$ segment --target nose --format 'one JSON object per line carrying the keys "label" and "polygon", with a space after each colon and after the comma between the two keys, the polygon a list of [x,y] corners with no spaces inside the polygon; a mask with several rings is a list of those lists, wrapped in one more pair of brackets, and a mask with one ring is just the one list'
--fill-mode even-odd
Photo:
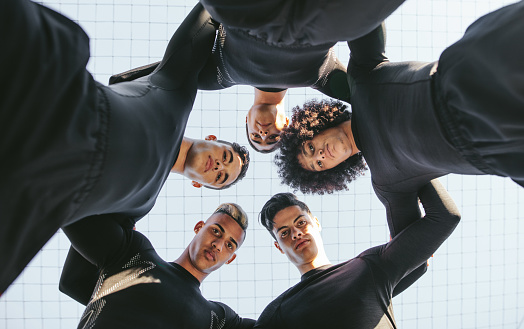
{"label": "nose", "polygon": [[268,131],[263,129],[259,129],[259,133],[261,137],[266,137],[268,135]]}
{"label": "nose", "polygon": [[324,153],[323,149],[319,149],[316,155],[316,160],[324,160],[325,158],[325,151]]}
{"label": "nose", "polygon": [[293,234],[292,236],[293,240],[295,240],[302,236],[302,232],[300,230],[296,229],[293,230]]}
{"label": "nose", "polygon": [[218,241],[214,241],[212,244],[213,248],[217,250],[217,252],[220,252],[221,250],[221,243]]}
{"label": "nose", "polygon": [[214,169],[215,171],[219,171],[223,169],[224,167],[223,163],[219,160],[215,160]]}

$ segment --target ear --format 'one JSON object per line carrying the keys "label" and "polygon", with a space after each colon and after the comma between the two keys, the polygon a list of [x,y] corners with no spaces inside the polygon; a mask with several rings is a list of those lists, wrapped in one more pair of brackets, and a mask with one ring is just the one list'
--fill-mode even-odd
{"label": "ear", "polygon": [[235,260],[236,258],[236,254],[233,254],[229,260],[225,262],[227,263],[225,264],[229,264]]}
{"label": "ear", "polygon": [[205,140],[212,141],[216,141],[217,139],[218,138],[214,135],[209,135],[205,137]]}
{"label": "ear", "polygon": [[206,224],[202,221],[200,221],[195,225],[194,230],[195,234],[197,234],[204,226]]}
{"label": "ear", "polygon": [[274,241],[274,244],[277,249],[283,254],[284,254],[283,250],[281,248],[278,243],[279,242]]}
{"label": "ear", "polygon": [[200,183],[196,181],[192,181],[192,186],[196,188],[201,188],[203,185]]}

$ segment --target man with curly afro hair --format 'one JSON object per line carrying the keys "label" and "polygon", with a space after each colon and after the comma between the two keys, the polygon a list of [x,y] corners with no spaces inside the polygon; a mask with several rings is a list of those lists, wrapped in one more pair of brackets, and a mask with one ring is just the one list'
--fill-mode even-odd
{"label": "man with curly afro hair", "polygon": [[355,153],[338,165],[324,171],[312,171],[303,167],[300,160],[303,152],[309,152],[314,146],[309,143],[314,137],[324,132],[350,126],[352,113],[346,110],[347,106],[340,101],[330,100],[312,100],[305,103],[302,108],[298,107],[293,108],[292,123],[281,132],[280,153],[275,156],[275,161],[278,167],[278,171],[283,183],[303,193],[325,194],[346,189],[348,184],[362,173],[367,168],[360,153]]}
{"label": "man with curly afro hair", "polygon": [[514,43],[523,36],[524,20],[524,2],[520,1],[481,17],[468,28],[463,38],[443,52],[438,62],[408,62],[390,63],[385,54],[385,34],[383,24],[363,38],[349,42],[351,56],[348,67],[348,79],[351,91],[352,116],[339,114],[345,109],[335,102],[308,102],[303,108],[295,108],[291,125],[284,130],[281,142],[281,153],[276,160],[283,182],[305,193],[330,193],[345,188],[363,169],[362,156],[370,170],[373,188],[386,209],[389,228],[393,237],[399,232],[406,214],[418,208],[416,192],[430,180],[451,173],[467,175],[491,174],[510,178],[518,184],[524,186],[524,94],[524,63],[519,55],[524,54],[524,43]]}

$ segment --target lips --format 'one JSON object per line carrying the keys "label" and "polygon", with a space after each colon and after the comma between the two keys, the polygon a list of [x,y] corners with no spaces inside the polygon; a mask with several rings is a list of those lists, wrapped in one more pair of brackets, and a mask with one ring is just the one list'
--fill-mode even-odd
{"label": "lips", "polygon": [[213,164],[213,162],[210,156],[209,155],[208,160],[206,164],[204,172],[206,172],[210,170]]}
{"label": "lips", "polygon": [[326,145],[326,150],[328,154],[331,158],[335,158],[334,157],[332,153],[332,150],[330,150],[329,145]]}
{"label": "lips", "polygon": [[299,239],[295,247],[295,250],[297,250],[301,248],[306,246],[307,243],[309,243],[309,240],[303,239],[300,240]]}
{"label": "lips", "polygon": [[204,254],[207,259],[211,261],[216,261],[216,257],[214,253],[208,250],[204,250]]}

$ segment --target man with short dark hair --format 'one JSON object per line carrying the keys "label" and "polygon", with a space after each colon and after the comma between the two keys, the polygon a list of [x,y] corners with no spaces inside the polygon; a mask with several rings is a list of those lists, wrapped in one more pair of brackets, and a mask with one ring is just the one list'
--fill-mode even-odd
{"label": "man with short dark hair", "polygon": [[391,300],[395,293],[395,289],[402,279],[425,263],[428,259],[454,230],[460,219],[460,215],[453,201],[438,180],[434,180],[419,190],[418,195],[426,213],[423,218],[409,218],[413,222],[386,244],[370,248],[351,260],[335,265],[331,264],[325,252],[320,232],[322,228],[317,218],[312,215],[306,204],[300,201],[292,193],[280,193],[273,196],[264,206],[260,213],[261,222],[275,239],[274,245],[297,267],[302,276],[301,281],[283,293],[268,305],[257,321],[255,328],[356,328],[360,329],[373,328],[396,328]]}
{"label": "man with short dark hair", "polygon": [[[68,260],[60,281],[60,290],[81,302],[88,301],[86,309],[80,321],[79,328],[163,328],[170,327],[213,329],[231,328],[246,329],[253,327],[254,320],[241,318],[225,304],[206,300],[199,290],[200,283],[211,273],[225,264],[231,263],[236,257],[236,252],[244,241],[248,224],[247,215],[240,206],[232,203],[226,203],[220,205],[206,221],[199,221],[194,228],[195,236],[178,259],[173,262],[166,262],[159,256],[147,238],[129,226],[119,224],[118,221],[102,217],[85,219],[68,226],[63,229],[75,249],[75,253],[68,255]],[[85,258],[100,269],[96,287],[91,280],[84,283],[81,270],[85,267]],[[90,285],[92,296],[86,295],[85,287]],[[78,295],[79,287],[82,287],[82,292]]]}

